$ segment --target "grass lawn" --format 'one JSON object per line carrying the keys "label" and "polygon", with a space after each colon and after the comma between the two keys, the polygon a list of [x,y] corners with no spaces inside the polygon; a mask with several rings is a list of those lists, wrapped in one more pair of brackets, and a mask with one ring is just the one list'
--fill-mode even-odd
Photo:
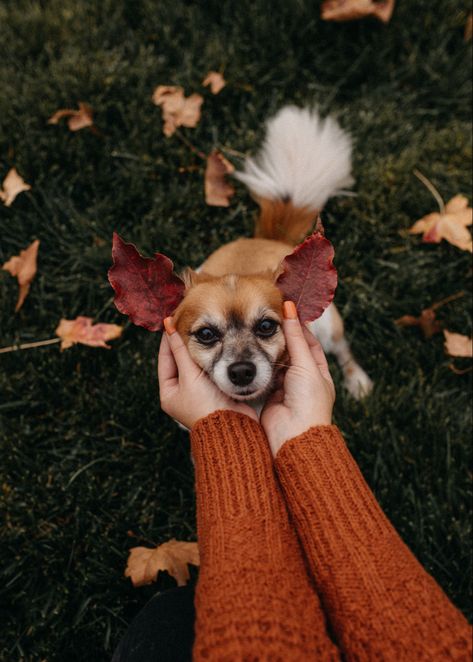
{"label": "grass lawn", "polygon": [[[331,200],[323,215],[328,236],[335,245],[340,282],[336,298],[355,352],[375,383],[373,395],[361,404],[350,399],[339,385],[335,417],[368,481],[400,534],[453,600],[470,617],[470,492],[471,372],[459,376],[450,370],[440,334],[427,342],[416,329],[398,329],[392,321],[460,291],[467,293],[438,311],[448,330],[471,334],[470,255],[447,244],[426,244],[405,232],[416,219],[437,208],[432,195],[412,173],[418,167],[447,199],[460,192],[471,195],[470,44],[464,44],[463,31],[470,4],[467,0],[399,1],[389,26],[371,20],[342,24],[320,22],[319,3],[306,0],[229,2],[178,0],[4,0],[0,7],[0,182],[14,165],[32,188],[7,207],[0,205],[0,265],[37,238],[41,240],[38,273],[23,308],[15,315],[17,280],[0,270],[0,346],[51,338],[60,319],[85,315],[127,326],[110,351],[77,345],[61,353],[56,345],[0,355],[0,660],[106,661],[134,614],[156,590],[156,586],[134,589],[122,575],[129,547],[195,537],[193,474],[186,435],[159,410],[155,372],[159,336],[128,324],[114,307],[106,273],[111,261],[111,237],[114,229],[145,252],[164,251],[180,267],[198,265],[209,252],[228,240],[251,233],[256,206],[240,184],[229,209],[206,207],[203,197],[203,162],[178,137],[164,138],[160,111],[150,101],[157,84],[179,84],[206,97],[199,126],[181,133],[204,153],[217,146],[248,153],[257,147],[264,119],[287,102],[319,104],[323,112],[334,112],[355,138],[356,196]],[[79,100],[93,106],[97,133],[46,124],[57,108],[74,108]],[[223,69],[229,85],[216,97],[200,85],[210,69]],[[456,360],[457,367],[469,368],[469,361]],[[332,363],[338,385],[341,373]]]}

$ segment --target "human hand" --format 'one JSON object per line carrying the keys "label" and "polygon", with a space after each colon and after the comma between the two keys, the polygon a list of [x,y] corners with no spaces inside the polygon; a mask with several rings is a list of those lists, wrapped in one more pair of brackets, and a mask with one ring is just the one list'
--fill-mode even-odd
{"label": "human hand", "polygon": [[262,411],[260,420],[267,437],[274,457],[286,441],[304,432],[314,425],[330,425],[332,420],[332,411],[335,400],[335,389],[323,350],[317,339],[305,328],[301,326],[293,302],[285,302],[282,327],[285,335],[290,365],[285,374],[283,385],[270,397]]}
{"label": "human hand", "polygon": [[258,417],[253,409],[247,405],[235,401],[227,396],[210,380],[206,374],[192,359],[184,343],[172,324],[172,318],[166,318],[165,323],[166,332],[162,338],[158,358],[158,378],[159,382],[161,407],[170,416],[189,429],[200,419],[212,413],[217,410],[228,409],[247,415],[258,422]]}

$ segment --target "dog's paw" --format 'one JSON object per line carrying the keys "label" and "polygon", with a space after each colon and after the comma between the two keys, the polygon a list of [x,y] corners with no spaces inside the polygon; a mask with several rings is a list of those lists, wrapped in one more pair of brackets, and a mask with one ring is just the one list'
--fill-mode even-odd
{"label": "dog's paw", "polygon": [[373,388],[373,382],[363,369],[357,364],[353,364],[349,369],[345,371],[344,385],[352,396],[357,400],[361,400],[370,394]]}

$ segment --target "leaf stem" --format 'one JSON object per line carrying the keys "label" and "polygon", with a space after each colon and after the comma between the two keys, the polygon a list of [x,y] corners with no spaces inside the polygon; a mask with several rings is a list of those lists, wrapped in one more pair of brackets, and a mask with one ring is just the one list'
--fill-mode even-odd
{"label": "leaf stem", "polygon": [[175,136],[179,139],[193,152],[202,159],[206,161],[206,154],[193,145],[178,129],[174,133]]}
{"label": "leaf stem", "polygon": [[435,310],[441,307],[446,304],[458,299],[464,296],[466,292],[462,291],[461,291],[459,292],[451,295],[433,304],[432,305],[430,309]]}
{"label": "leaf stem", "polygon": [[32,348],[54,344],[61,342],[61,338],[55,338],[46,340],[29,343],[16,344],[11,346],[0,349],[0,354],[5,353],[26,349],[30,349]]}
{"label": "leaf stem", "polygon": [[413,172],[416,177],[422,182],[431,193],[437,202],[439,206],[440,212],[443,215],[445,211],[445,204],[440,194],[430,180],[421,173],[418,169],[414,169]]}

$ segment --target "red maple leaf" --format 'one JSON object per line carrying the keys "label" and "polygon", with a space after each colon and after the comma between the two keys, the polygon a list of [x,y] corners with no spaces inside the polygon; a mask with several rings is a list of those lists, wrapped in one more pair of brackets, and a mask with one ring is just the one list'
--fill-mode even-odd
{"label": "red maple leaf", "polygon": [[275,283],[281,291],[285,300],[292,300],[295,304],[301,321],[306,322],[316,320],[328,306],[333,299],[337,283],[337,272],[333,264],[334,250],[331,244],[320,232],[316,231],[303,242],[295,248],[293,252],[284,259],[282,265],[283,271]]}
{"label": "red maple leaf", "polygon": [[163,319],[172,314],[182,299],[185,287],[183,282],[173,271],[173,264],[171,260],[158,252],[153,258],[146,258],[140,255],[135,246],[124,242],[117,233],[114,233],[112,250],[113,264],[108,273],[109,281],[115,291],[114,303],[119,311],[129,316],[132,322],[151,331],[161,330],[163,325]]}

